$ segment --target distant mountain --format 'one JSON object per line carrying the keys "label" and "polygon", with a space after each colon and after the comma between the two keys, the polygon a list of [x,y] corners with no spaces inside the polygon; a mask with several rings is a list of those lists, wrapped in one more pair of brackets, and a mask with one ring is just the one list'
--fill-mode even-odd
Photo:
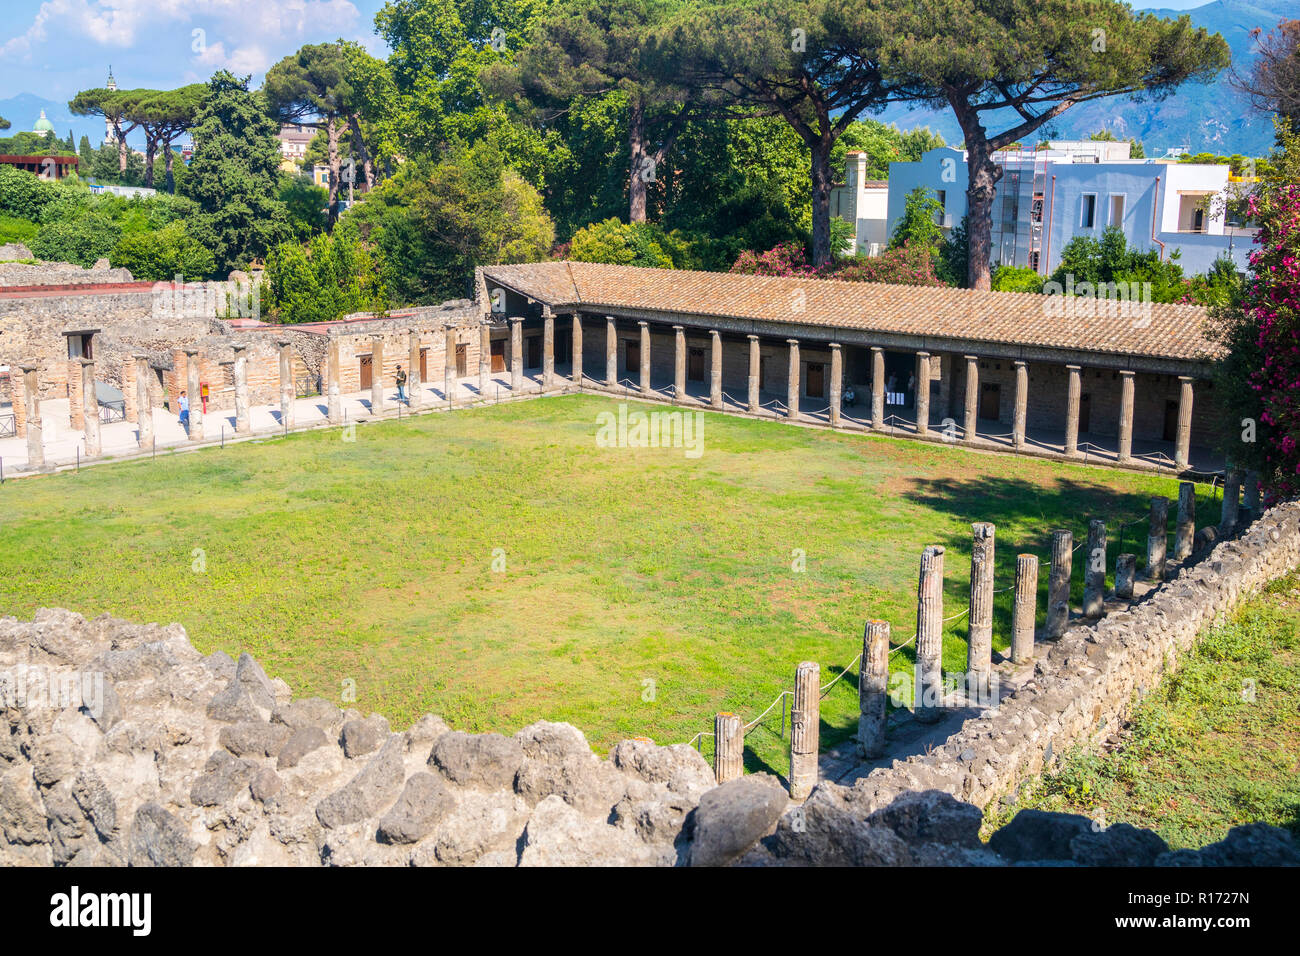
{"label": "distant mountain", "polygon": [[[64,138],[71,131],[74,137],[74,144],[79,144],[82,135],[89,136],[92,146],[98,147],[103,142],[105,130],[103,118],[92,116],[82,117],[71,114],[66,101],[51,101],[29,93],[23,93],[4,99],[0,99],[0,115],[10,121],[11,129],[0,132],[0,137],[11,136],[18,131],[31,130],[43,108],[59,137]],[[138,132],[127,137],[129,145],[140,149],[144,148],[143,135]]]}
{"label": "distant mountain", "polygon": [[[1163,101],[1135,102],[1128,98],[1106,99],[1072,108],[1038,132],[1036,138],[1081,139],[1103,128],[1110,128],[1121,138],[1134,137],[1143,143],[1148,156],[1162,155],[1168,147],[1178,146],[1224,154],[1265,155],[1273,145],[1272,122],[1255,112],[1229,84],[1226,70],[1209,84],[1186,83]],[[1268,32],[1282,19],[1300,15],[1296,0],[1220,0],[1186,11],[1151,8],[1151,12],[1170,19],[1186,13],[1194,24],[1223,35],[1230,48],[1234,65],[1247,65],[1252,58],[1251,30],[1258,26]],[[961,143],[962,134],[950,111],[911,110],[897,105],[872,118],[906,129],[925,125],[942,134],[948,143]],[[1011,115],[997,121],[1009,122]]]}

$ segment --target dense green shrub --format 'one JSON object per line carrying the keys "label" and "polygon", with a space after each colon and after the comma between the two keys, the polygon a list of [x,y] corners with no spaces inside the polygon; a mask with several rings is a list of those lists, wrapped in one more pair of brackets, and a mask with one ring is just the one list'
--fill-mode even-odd
{"label": "dense green shrub", "polygon": [[186,281],[206,279],[214,272],[215,264],[213,254],[191,235],[183,222],[173,222],[158,230],[124,234],[118,242],[109,257],[113,267],[127,268],[138,281],[160,281],[172,279],[179,274]]}

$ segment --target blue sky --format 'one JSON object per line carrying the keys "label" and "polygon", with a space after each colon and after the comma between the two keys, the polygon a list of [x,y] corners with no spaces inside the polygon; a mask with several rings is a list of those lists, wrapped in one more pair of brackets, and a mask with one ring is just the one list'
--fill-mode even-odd
{"label": "blue sky", "polygon": [[[364,43],[374,53],[383,54],[383,44],[373,33],[373,19],[384,0],[1,0],[5,16],[0,24],[0,100],[26,92],[51,100],[66,101],[79,90],[102,85],[110,63],[121,87],[169,88],[205,79],[222,66],[260,81],[267,67],[305,43],[326,41],[343,37]],[[1206,0],[1166,0],[1158,5],[1167,9],[1185,9],[1200,5]]]}
{"label": "blue sky", "polygon": [[0,99],[24,93],[64,102],[80,90],[103,85],[110,64],[120,87],[168,88],[206,79],[219,67],[242,74],[253,74],[257,84],[268,67],[304,44],[344,38],[359,41],[374,53],[382,54],[385,48],[373,30],[374,16],[384,0],[0,0]]}

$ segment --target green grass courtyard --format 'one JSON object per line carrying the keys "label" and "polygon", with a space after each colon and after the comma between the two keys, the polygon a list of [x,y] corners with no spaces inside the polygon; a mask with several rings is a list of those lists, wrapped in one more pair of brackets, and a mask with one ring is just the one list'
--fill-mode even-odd
{"label": "green grass courtyard", "polygon": [[[702,456],[689,459],[681,449],[599,447],[597,414],[618,409],[607,397],[565,396],[356,427],[352,442],[338,428],[5,483],[0,489],[0,613],[26,618],[43,605],[183,625],[201,651],[250,652],[299,694],[335,700],[354,682],[357,708],[404,726],[425,712],[439,713],[457,730],[508,732],[541,718],[573,722],[601,750],[630,735],[677,743],[710,729],[715,711],[732,710],[751,720],[791,683],[799,660],[818,660],[826,683],[859,653],[864,620],[885,617],[898,644],[913,633],[919,552],[928,544],[946,545],[946,616],[966,607],[972,521],[997,524],[997,589],[1010,588],[1018,551],[1040,555],[1040,623],[1045,601],[1050,531],[1069,526],[1080,541],[1090,516],[1108,519],[1112,560],[1120,550],[1119,518],[1129,519],[1122,550],[1142,553],[1150,495],[1178,496],[1171,479],[705,413]],[[823,747],[843,739],[856,729],[857,674],[849,674],[822,700]],[[750,769],[789,767],[775,712],[747,738]],[[945,670],[964,671],[966,623],[959,617],[945,631]],[[995,648],[1006,648],[1012,594],[995,597]],[[892,667],[910,672],[913,646],[891,656]],[[1207,491],[1198,497],[1203,521],[1216,519]],[[1075,560],[1076,601],[1082,586],[1080,561]]]}

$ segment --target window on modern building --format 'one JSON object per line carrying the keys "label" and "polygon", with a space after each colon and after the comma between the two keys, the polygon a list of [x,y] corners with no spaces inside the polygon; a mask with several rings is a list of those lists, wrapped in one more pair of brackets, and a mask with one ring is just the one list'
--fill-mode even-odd
{"label": "window on modern building", "polygon": [[946,212],[946,190],[936,190],[937,199],[940,209],[936,214],[935,223],[941,226],[943,225]]}
{"label": "window on modern building", "polygon": [[1109,225],[1117,227],[1122,227],[1125,208],[1125,200],[1126,198],[1124,194],[1112,194],[1110,198],[1110,214]]}
{"label": "window on modern building", "polygon": [[1091,194],[1082,195],[1080,228],[1089,229],[1095,227],[1096,195]]}

